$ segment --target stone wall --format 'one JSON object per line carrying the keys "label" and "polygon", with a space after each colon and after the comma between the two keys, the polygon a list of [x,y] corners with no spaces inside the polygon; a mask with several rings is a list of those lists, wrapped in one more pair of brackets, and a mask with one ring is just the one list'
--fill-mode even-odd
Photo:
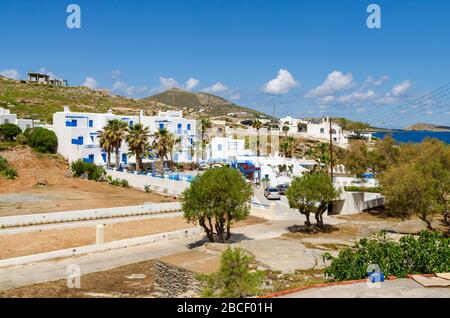
{"label": "stone wall", "polygon": [[164,297],[194,297],[201,292],[201,283],[196,278],[197,274],[191,271],[165,262],[158,260],[155,263],[154,279],[155,285],[155,291]]}

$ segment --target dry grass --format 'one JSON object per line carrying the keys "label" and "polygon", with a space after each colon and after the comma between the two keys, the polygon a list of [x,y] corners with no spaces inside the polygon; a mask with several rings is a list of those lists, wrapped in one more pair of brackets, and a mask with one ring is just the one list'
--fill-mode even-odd
{"label": "dry grass", "polygon": [[[18,172],[19,176],[16,180],[7,180],[0,177],[0,216],[4,216],[37,213],[116,207],[143,204],[147,202],[171,202],[175,201],[173,197],[167,197],[154,193],[146,193],[139,190],[117,187],[104,183],[73,178],[65,161],[58,156],[38,154],[25,147],[17,147],[11,150],[0,152]],[[39,179],[43,179],[48,182],[48,186],[42,188],[34,186]]]}
{"label": "dry grass", "polygon": [[[84,226],[84,227],[60,229],[20,233],[16,234],[0,234],[0,259],[4,259],[35,254],[76,247],[95,244],[96,238],[96,226]],[[191,228],[197,226],[193,224],[189,224],[181,217],[149,219],[114,223],[105,225],[105,242],[127,239],[142,236]],[[255,217],[250,217],[246,220],[238,223],[233,227],[255,224],[263,222],[263,220]]]}
{"label": "dry grass", "polygon": [[[0,298],[81,298],[104,297],[151,297],[154,290],[154,261],[151,260],[119,267],[110,270],[82,275],[80,289],[67,288],[67,280],[63,279],[55,281],[35,284],[1,292],[0,293]],[[135,274],[145,275],[145,279],[130,279],[126,277]]]}

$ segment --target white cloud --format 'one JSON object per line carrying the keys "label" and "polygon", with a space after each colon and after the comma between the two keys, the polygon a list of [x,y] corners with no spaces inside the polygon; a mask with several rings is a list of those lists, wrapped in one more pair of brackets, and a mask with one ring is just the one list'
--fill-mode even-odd
{"label": "white cloud", "polygon": [[93,89],[97,88],[98,85],[96,80],[94,78],[90,77],[86,77],[85,81],[82,86],[89,87],[87,88]]}
{"label": "white cloud", "polygon": [[53,78],[57,78],[55,74],[47,70],[45,69],[47,68],[41,67],[38,71],[39,73],[48,75],[49,76]]}
{"label": "white cloud", "polygon": [[364,87],[366,87],[370,85],[379,86],[383,85],[384,83],[388,81],[390,77],[387,75],[383,75],[383,76],[377,79],[373,78],[372,76],[368,76],[368,77],[363,86]]}
{"label": "white cloud", "polygon": [[362,113],[367,111],[367,108],[363,107],[358,108],[356,109],[357,113]]}
{"label": "white cloud", "polygon": [[404,96],[410,89],[412,87],[412,83],[410,80],[406,80],[394,86],[391,91],[391,94],[396,97]]}
{"label": "white cloud", "polygon": [[229,90],[228,87],[220,82],[218,82],[203,90],[206,92],[211,93],[224,93],[228,91]]}
{"label": "white cloud", "polygon": [[400,99],[392,96],[389,93],[384,96],[380,97],[375,100],[375,103],[383,105],[389,105],[399,103]]}
{"label": "white cloud", "polygon": [[234,93],[231,95],[229,97],[230,100],[236,100],[241,99],[241,95],[238,91],[237,93]]}
{"label": "white cloud", "polygon": [[119,94],[126,96],[147,95],[151,93],[151,89],[150,89],[146,86],[131,86],[126,83],[122,81],[116,81],[113,85],[111,90],[116,93]]}
{"label": "white cloud", "polygon": [[8,69],[10,70],[4,70],[0,72],[0,75],[11,79],[19,80],[20,78],[20,74],[17,70],[13,69]]}
{"label": "white cloud", "polygon": [[332,95],[327,95],[329,96],[325,96],[321,98],[319,98],[318,103],[321,104],[328,104],[334,102],[336,98]]}
{"label": "white cloud", "polygon": [[350,94],[342,96],[339,97],[339,101],[345,103],[352,103],[360,101],[366,101],[375,97],[376,95],[374,91],[373,90],[369,90],[365,92],[357,91],[359,92],[354,92]]}
{"label": "white cloud", "polygon": [[116,79],[122,75],[122,72],[119,70],[113,70],[111,73],[111,77],[114,79]]}
{"label": "white cloud", "polygon": [[277,77],[269,81],[264,85],[263,90],[265,93],[277,95],[284,94],[288,93],[290,89],[292,89],[300,85],[299,84],[288,70],[280,69],[278,72]]}
{"label": "white cloud", "polygon": [[160,77],[160,86],[159,90],[163,91],[175,88],[178,88],[179,86],[178,82],[174,79],[172,78],[168,78]]}
{"label": "white cloud", "polygon": [[187,80],[184,88],[186,89],[184,90],[190,91],[192,90],[199,85],[200,81],[199,80],[194,78],[189,78],[191,79]]}
{"label": "white cloud", "polygon": [[328,75],[326,80],[323,83],[323,84],[311,90],[305,97],[318,97],[335,94],[335,93],[346,90],[354,86],[355,84],[353,80],[353,75],[350,73],[344,74],[339,71],[334,71]]}

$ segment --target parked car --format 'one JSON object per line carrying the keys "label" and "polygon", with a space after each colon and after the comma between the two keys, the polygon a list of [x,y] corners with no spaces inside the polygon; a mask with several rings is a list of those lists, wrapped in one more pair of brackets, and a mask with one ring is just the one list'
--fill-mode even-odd
{"label": "parked car", "polygon": [[274,187],[267,187],[264,192],[265,197],[269,200],[280,200],[281,198],[280,194],[278,190],[278,188]]}
{"label": "parked car", "polygon": [[205,163],[201,163],[199,166],[199,170],[203,171],[208,169],[209,167],[209,165]]}
{"label": "parked car", "polygon": [[280,195],[285,195],[286,192],[289,187],[289,185],[287,184],[281,184],[277,186],[278,191]]}

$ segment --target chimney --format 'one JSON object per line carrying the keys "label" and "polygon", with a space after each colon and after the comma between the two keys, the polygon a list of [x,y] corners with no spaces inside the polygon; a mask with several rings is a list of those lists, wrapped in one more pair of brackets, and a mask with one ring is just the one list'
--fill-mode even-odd
{"label": "chimney", "polygon": [[64,112],[70,112],[69,106],[64,106]]}

